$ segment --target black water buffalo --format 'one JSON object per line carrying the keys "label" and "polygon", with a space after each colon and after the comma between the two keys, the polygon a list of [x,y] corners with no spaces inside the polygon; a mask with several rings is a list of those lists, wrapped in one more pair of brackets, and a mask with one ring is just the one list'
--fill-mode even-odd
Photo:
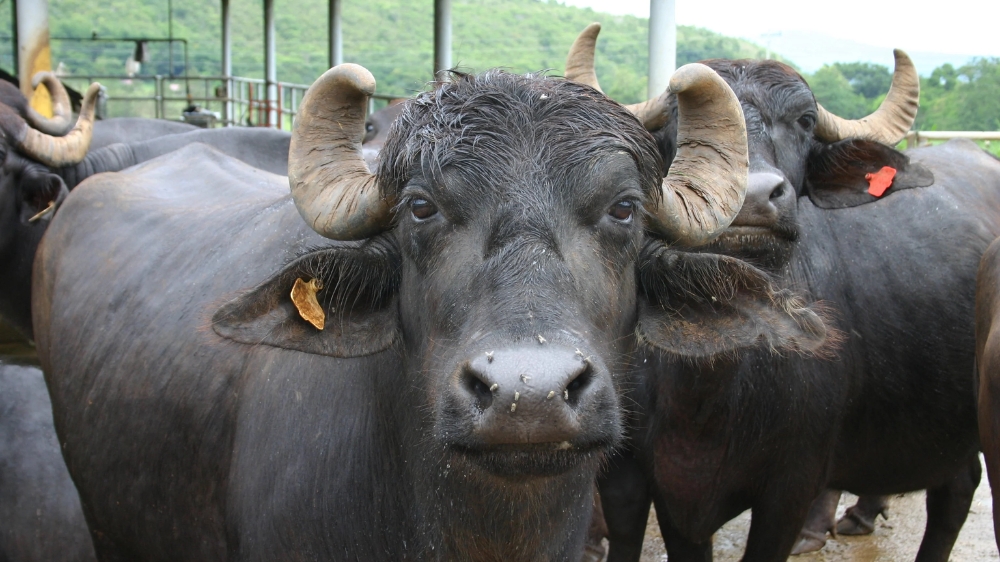
{"label": "black water buffalo", "polygon": [[[976,363],[978,379],[978,416],[980,437],[991,487],[994,506],[1000,505],[1000,338],[997,333],[1000,328],[1000,238],[989,246],[981,261],[977,279],[975,310],[976,354]],[[993,508],[994,531],[1000,548],[1000,509]]]}
{"label": "black water buffalo", "polygon": [[595,471],[622,433],[621,402],[637,333],[680,355],[721,354],[764,341],[780,348],[814,348],[824,342],[825,326],[813,311],[770,284],[766,275],[734,258],[674,251],[663,240],[689,246],[709,239],[729,223],[741,205],[746,160],[743,122],[735,97],[711,70],[696,65],[680,69],[670,85],[681,99],[680,128],[685,139],[665,181],[655,141],[628,112],[587,86],[537,75],[456,74],[406,103],[381,154],[378,174],[370,175],[361,157],[365,98],[375,90],[372,75],[357,65],[341,65],[325,73],[305,96],[289,154],[289,179],[265,174],[196,144],[122,173],[94,176],[70,194],[38,251],[33,303],[39,355],[52,391],[57,428],[101,559],[152,560],[578,560],[590,514]]}
{"label": "black water buffalo", "polygon": [[[290,133],[271,129],[236,127],[221,129],[200,129],[187,124],[155,119],[120,118],[92,122],[90,150],[80,151],[75,158],[59,162],[59,166],[42,166],[35,155],[12,151],[7,155],[6,172],[0,182],[0,215],[9,218],[0,222],[0,291],[0,320],[16,330],[26,339],[31,339],[30,276],[31,264],[50,215],[29,222],[53,201],[58,203],[71,188],[96,173],[119,171],[194,143],[203,143],[255,167],[276,174],[287,175]],[[0,84],[0,103],[9,102],[32,128],[41,128],[59,135],[66,135],[66,126],[61,117],[66,111],[66,92],[50,73],[39,73],[35,82],[45,82],[53,93],[57,118],[47,121],[30,108],[20,91],[5,83]],[[389,126],[399,113],[400,106],[394,103],[368,116],[363,150],[368,166],[374,166]],[[91,115],[92,100],[84,102],[84,120]]]}
{"label": "black water buffalo", "polygon": [[[862,121],[845,121],[823,110],[797,72],[775,61],[705,61],[735,90],[746,117],[750,155],[749,189],[744,207],[728,229],[704,250],[738,257],[775,272],[784,284],[825,302],[844,335],[835,356],[819,359],[751,352],[702,365],[685,362],[650,345],[638,366],[635,400],[640,406],[629,448],[613,463],[600,488],[611,540],[610,560],[638,560],[650,500],[654,502],[670,560],[710,560],[712,532],[748,507],[754,511],[744,561],[784,561],[795,544],[812,502],[824,487],[875,496],[927,488],[928,527],[917,560],[946,560],[965,517],[980,475],[973,383],[973,307],[976,271],[981,254],[1000,231],[1000,163],[966,140],[900,153],[892,148],[908,130],[916,113],[919,82],[910,60],[899,51],[893,85],[881,109]],[[649,127],[662,126],[657,138],[668,160],[684,137],[673,130],[672,95],[665,93],[667,103],[635,108]],[[597,28],[591,27],[579,41],[566,76],[595,84],[592,63]],[[887,192],[875,194],[881,176],[895,172]],[[833,524],[830,514],[821,530]]]}
{"label": "black water buffalo", "polygon": [[48,224],[51,212],[38,218],[50,205],[57,206],[71,189],[88,177],[101,172],[118,171],[194,143],[206,144],[271,173],[286,173],[289,134],[278,131],[259,129],[232,128],[226,129],[197,130],[189,133],[171,135],[133,144],[113,144],[101,149],[77,154],[71,159],[58,160],[46,166],[36,154],[8,146],[3,157],[3,166],[0,170],[0,317],[30,340],[32,334],[30,304],[31,268],[37,246]]}
{"label": "black water buffalo", "polygon": [[196,126],[186,123],[161,119],[119,117],[99,120],[94,123],[91,144],[91,150],[102,148],[117,143],[133,143],[145,141],[169,135],[188,133],[200,130]]}
{"label": "black water buffalo", "polygon": [[[69,120],[68,98],[60,83],[49,73],[39,73],[34,81],[45,83],[53,95],[54,118],[47,120],[32,109],[16,86],[0,81],[0,102],[3,108],[3,129],[9,140],[30,133],[34,142],[8,142],[2,151],[3,166],[0,176],[0,319],[27,338],[31,339],[30,297],[31,267],[37,246],[52,214],[42,214],[51,205],[56,206],[74,186],[95,173],[121,170],[193,143],[204,143],[264,170],[274,173],[286,174],[290,134],[274,130],[237,128],[205,130],[184,125],[178,129],[172,122],[143,119],[113,120],[109,127],[93,121],[93,107],[99,85],[93,85],[84,100],[76,131],[61,139],[75,123]],[[92,139],[101,129],[105,140],[129,140],[94,149]],[[72,146],[70,151],[52,152],[53,147]]]}
{"label": "black water buffalo", "polygon": [[95,84],[88,90],[80,116],[67,132],[62,121],[66,108],[61,100],[65,93],[56,81],[48,87],[53,94],[55,117],[50,124],[32,110],[16,87],[5,81],[0,81],[0,130],[4,134],[0,146],[0,316],[30,339],[30,275],[34,252],[51,212],[66,194],[65,183],[52,170],[80,162],[88,151],[93,122],[93,110],[99,86]]}
{"label": "black water buffalo", "polygon": [[38,368],[0,363],[0,505],[0,559],[9,562],[48,562],[53,561],[82,562],[96,559],[77,493],[62,458],[52,419],[52,409],[42,373]]}
{"label": "black water buffalo", "polygon": [[390,101],[386,107],[372,113],[366,118],[365,127],[365,134],[362,146],[364,158],[370,169],[374,169],[377,164],[377,157],[388,137],[388,133],[391,125],[402,112],[404,99],[395,99]]}
{"label": "black water buffalo", "polygon": [[[271,129],[238,127],[208,130],[162,120],[121,118],[94,122],[89,152],[78,162],[61,162],[62,166],[42,167],[30,153],[25,157],[12,151],[7,157],[7,175],[0,179],[0,215],[11,218],[0,222],[0,288],[0,322],[5,322],[31,340],[30,305],[30,269],[37,245],[48,223],[48,217],[29,222],[51,202],[61,201],[67,191],[95,173],[121,170],[194,143],[206,144],[255,167],[276,174],[287,175],[287,159],[291,134]],[[400,105],[393,104],[371,114],[367,120],[364,153],[369,166],[373,166],[384,141],[386,131],[399,112]],[[0,100],[14,100],[14,107],[27,106],[19,91],[8,92],[3,83],[0,88]],[[66,96],[56,80],[50,87],[58,100]],[[103,141],[119,140],[102,147],[95,147],[99,131],[103,131]],[[65,135],[65,127],[48,125],[46,129]],[[24,118],[32,125],[45,122],[42,117]],[[40,73],[39,79],[48,82],[48,73]],[[31,112],[23,111],[24,116],[31,116]]]}

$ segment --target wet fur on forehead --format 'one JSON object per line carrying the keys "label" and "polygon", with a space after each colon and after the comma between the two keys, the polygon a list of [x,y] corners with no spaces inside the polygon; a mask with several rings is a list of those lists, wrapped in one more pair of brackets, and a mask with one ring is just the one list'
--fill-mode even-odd
{"label": "wet fur on forehead", "polygon": [[448,79],[433,84],[433,89],[407,101],[402,113],[393,124],[380,157],[378,177],[383,194],[397,196],[416,172],[442,186],[443,170],[452,170],[471,183],[493,178],[514,165],[529,165],[533,162],[545,162],[549,170],[569,175],[573,169],[592,166],[595,154],[621,151],[629,155],[638,167],[642,189],[651,202],[659,202],[662,159],[652,137],[626,109],[590,87],[545,76],[540,73],[520,75],[495,69],[479,74],[451,73]]}
{"label": "wet fur on forehead", "polygon": [[770,60],[744,60],[710,59],[702,62],[717,72],[731,87],[743,103],[749,102],[761,109],[790,107],[794,103],[801,103],[805,96],[815,104],[815,99],[809,86],[800,74],[789,66],[779,62]]}

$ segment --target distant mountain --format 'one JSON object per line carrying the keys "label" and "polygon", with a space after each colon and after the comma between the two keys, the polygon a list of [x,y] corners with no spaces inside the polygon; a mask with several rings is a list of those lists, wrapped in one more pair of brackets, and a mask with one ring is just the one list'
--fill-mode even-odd
{"label": "distant mountain", "polygon": [[[864,44],[856,41],[841,39],[813,31],[785,30],[779,33],[747,38],[761,45],[769,46],[771,51],[794,61],[803,72],[810,73],[814,72],[824,65],[836,62],[871,62],[893,68],[893,58],[892,49]],[[936,67],[949,63],[957,67],[969,61],[975,55],[968,55],[906,50],[921,76],[929,76]]]}

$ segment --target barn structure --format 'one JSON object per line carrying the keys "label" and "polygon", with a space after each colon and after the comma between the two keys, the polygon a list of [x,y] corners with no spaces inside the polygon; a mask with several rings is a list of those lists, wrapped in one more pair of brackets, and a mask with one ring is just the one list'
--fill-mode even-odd
{"label": "barn structure", "polygon": [[[232,75],[232,12],[230,0],[219,0],[221,11],[221,67],[219,76],[200,76],[196,79],[206,84],[201,95],[192,91],[189,77],[184,76],[186,85],[184,95],[172,94],[164,83],[179,77],[171,75],[151,77],[155,82],[156,118],[168,118],[165,108],[166,102],[213,103],[222,107],[219,121],[226,125],[242,124],[248,120],[256,125],[287,128],[297,111],[297,107],[308,85],[278,82],[275,19],[276,0],[262,0],[262,15],[264,46],[264,79],[254,79]],[[38,110],[49,114],[48,95],[43,85],[36,91],[31,88],[31,77],[40,70],[51,70],[49,35],[48,0],[14,0],[12,4],[14,25],[12,31],[16,52],[14,72],[24,93]],[[654,97],[666,88],[676,63],[675,0],[650,0],[649,39],[649,97]],[[434,0],[434,42],[433,73],[452,67],[452,0]],[[328,0],[327,22],[328,34],[328,62],[331,67],[343,62],[342,6],[346,0]],[[140,60],[150,42],[168,42],[172,64],[175,44],[179,44],[187,58],[187,41],[173,36],[172,19],[168,17],[168,38],[137,37],[133,38],[58,38],[64,40],[89,41],[134,41],[136,45],[136,61]],[[209,90],[206,83],[214,80],[221,85],[217,89]],[[376,98],[388,99],[396,96],[377,95]],[[170,13],[172,0],[166,0]]]}

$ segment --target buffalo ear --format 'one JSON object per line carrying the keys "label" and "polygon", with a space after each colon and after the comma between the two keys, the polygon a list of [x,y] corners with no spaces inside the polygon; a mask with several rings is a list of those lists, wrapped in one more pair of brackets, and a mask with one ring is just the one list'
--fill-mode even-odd
{"label": "buffalo ear", "polygon": [[[261,344],[315,354],[344,358],[370,355],[387,349],[395,343],[399,333],[397,312],[398,258],[392,247],[384,243],[368,243],[360,247],[317,250],[299,257],[271,278],[222,306],[212,317],[213,330],[220,336],[241,343],[253,345]],[[322,288],[316,295],[316,302],[326,317],[322,331],[304,320],[290,294],[298,278],[306,282],[316,280]]]}
{"label": "buffalo ear", "polygon": [[21,195],[18,215],[22,223],[26,223],[34,217],[38,216],[37,220],[49,220],[55,215],[52,211],[38,217],[41,212],[46,210],[51,205],[53,211],[59,206],[68,194],[68,190],[62,177],[35,166],[25,169],[21,174],[18,182]]}
{"label": "buffalo ear", "polygon": [[641,293],[637,333],[641,341],[660,350],[690,359],[710,358],[722,354],[734,354],[747,350],[765,348],[776,352],[791,351],[806,354],[821,353],[829,340],[827,327],[820,315],[788,291],[775,289],[768,275],[744,262],[728,256],[671,251],[660,245],[659,249],[647,247],[647,258],[641,262],[640,273]]}
{"label": "buffalo ear", "polygon": [[[807,163],[806,191],[813,204],[824,209],[848,208],[873,202],[904,189],[931,186],[934,182],[934,177],[930,170],[919,164],[911,162],[906,155],[882,144],[865,140],[850,139],[822,145],[818,152],[811,155]],[[896,169],[896,174],[891,185],[880,198],[868,193],[869,184],[865,174],[878,172],[886,166]]]}

